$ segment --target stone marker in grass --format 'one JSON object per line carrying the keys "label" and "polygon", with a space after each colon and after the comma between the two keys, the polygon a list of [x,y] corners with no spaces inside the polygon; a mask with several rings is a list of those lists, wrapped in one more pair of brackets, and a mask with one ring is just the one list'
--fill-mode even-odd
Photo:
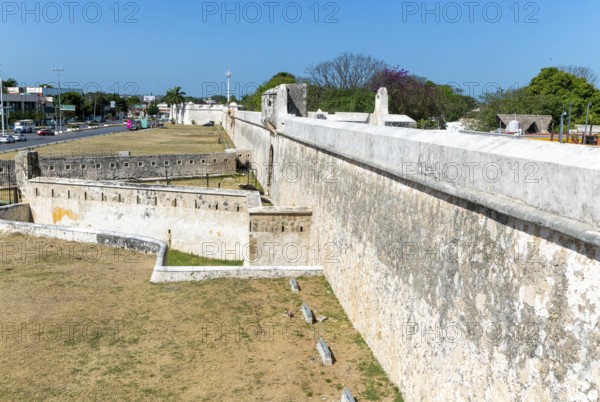
{"label": "stone marker in grass", "polygon": [[322,359],[323,363],[325,366],[329,366],[333,365],[333,359],[332,354],[329,348],[323,339],[324,338],[319,338],[318,342],[317,343],[317,349]]}
{"label": "stone marker in grass", "polygon": [[344,388],[342,392],[341,401],[342,402],[356,402],[355,398],[353,396],[348,388]]}
{"label": "stone marker in grass", "polygon": [[313,324],[314,320],[313,314],[308,304],[304,303],[301,307],[301,309],[300,309],[304,317],[305,321],[309,324]]}
{"label": "stone marker in grass", "polygon": [[295,278],[291,278],[290,280],[290,284],[292,292],[296,293],[300,291],[300,288],[296,279]]}

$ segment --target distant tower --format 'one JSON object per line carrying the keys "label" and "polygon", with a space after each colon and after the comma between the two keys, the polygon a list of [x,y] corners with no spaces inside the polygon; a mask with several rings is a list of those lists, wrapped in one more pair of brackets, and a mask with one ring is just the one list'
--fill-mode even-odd
{"label": "distant tower", "polygon": [[227,104],[231,103],[230,102],[230,79],[232,74],[231,73],[228,69],[225,75],[227,79]]}

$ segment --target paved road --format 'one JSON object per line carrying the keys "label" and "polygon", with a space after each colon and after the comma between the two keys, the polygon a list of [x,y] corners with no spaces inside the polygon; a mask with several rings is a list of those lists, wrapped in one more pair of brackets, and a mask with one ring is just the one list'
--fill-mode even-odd
{"label": "paved road", "polygon": [[32,146],[55,143],[56,142],[73,139],[91,137],[114,132],[123,132],[128,130],[124,125],[118,125],[120,126],[106,127],[78,132],[72,132],[51,136],[39,136],[35,133],[31,134],[25,134],[27,141],[23,142],[16,142],[13,144],[0,144],[0,152],[5,151],[12,151],[20,149],[26,149]]}

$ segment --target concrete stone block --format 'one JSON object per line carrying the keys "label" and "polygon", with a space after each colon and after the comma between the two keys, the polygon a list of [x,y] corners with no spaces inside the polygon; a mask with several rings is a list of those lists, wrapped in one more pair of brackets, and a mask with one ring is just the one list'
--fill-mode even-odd
{"label": "concrete stone block", "polygon": [[304,303],[301,307],[301,309],[300,309],[304,317],[305,321],[309,324],[313,324],[314,320],[313,312],[311,310],[308,304]]}
{"label": "concrete stone block", "polygon": [[290,285],[292,292],[296,293],[300,292],[300,288],[298,283],[296,279],[295,278],[291,278],[290,281]]}
{"label": "concrete stone block", "polygon": [[333,365],[333,357],[330,349],[322,338],[319,338],[318,342],[317,343],[317,349],[325,366],[329,366]]}
{"label": "concrete stone block", "polygon": [[348,388],[344,388],[342,392],[341,398],[341,402],[357,402]]}

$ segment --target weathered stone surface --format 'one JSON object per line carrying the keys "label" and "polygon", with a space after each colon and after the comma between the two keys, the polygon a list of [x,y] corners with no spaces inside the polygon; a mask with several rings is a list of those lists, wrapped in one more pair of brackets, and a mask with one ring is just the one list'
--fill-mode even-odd
{"label": "weathered stone surface", "polygon": [[333,365],[333,357],[331,351],[323,339],[324,338],[319,338],[318,342],[317,343],[317,349],[322,361],[325,366],[329,366]]}
{"label": "weathered stone surface", "polygon": [[306,322],[307,323],[312,325],[314,321],[314,317],[313,313],[308,304],[304,303],[301,307],[301,311]]}
{"label": "weathered stone surface", "polygon": [[348,388],[344,388],[342,392],[341,401],[342,402],[357,402]]}
{"label": "weathered stone surface", "polygon": [[300,288],[298,283],[296,279],[295,278],[291,278],[290,281],[290,285],[292,292],[296,293],[300,291]]}
{"label": "weathered stone surface", "polygon": [[[600,320],[600,254],[595,227],[600,223],[600,204],[594,201],[595,188],[600,187],[600,150],[466,134],[379,127],[305,119],[287,118],[283,135],[275,136],[253,124],[259,114],[241,111],[233,137],[235,144],[253,149],[256,165],[267,166],[273,149],[272,199],[279,205],[306,206],[313,210],[311,241],[323,248],[332,243],[336,254],[323,260],[326,276],[349,317],[407,400],[478,400],[482,399],[557,400],[595,400],[600,376],[600,339],[596,325]],[[284,167],[292,163],[324,173],[329,166],[333,175],[303,175],[297,180],[286,180]],[[449,180],[449,167],[478,162],[480,170],[463,170],[460,179]],[[480,169],[495,162],[503,173],[497,180]],[[411,175],[404,168],[425,163],[433,167]],[[537,219],[544,212],[558,219]],[[517,204],[531,207],[531,214]]]}

